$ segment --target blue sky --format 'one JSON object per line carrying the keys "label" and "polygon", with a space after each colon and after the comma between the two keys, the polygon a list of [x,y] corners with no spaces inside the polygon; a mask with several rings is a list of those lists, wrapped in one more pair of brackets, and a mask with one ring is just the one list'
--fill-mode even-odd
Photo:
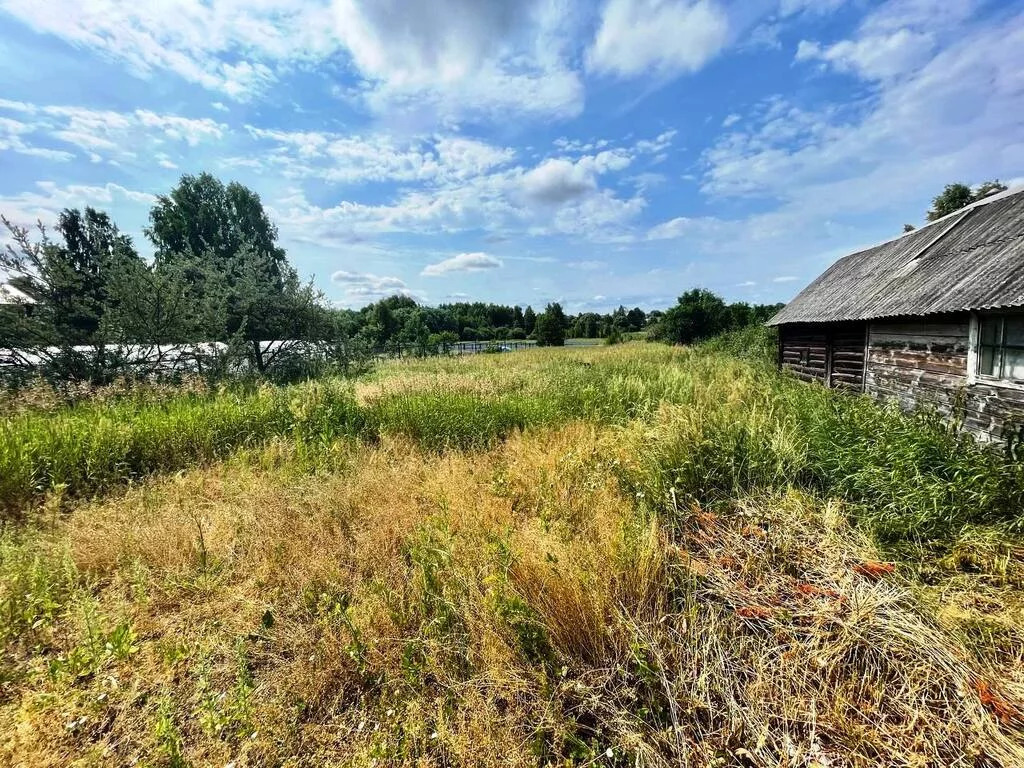
{"label": "blue sky", "polygon": [[62,207],[89,205],[106,209],[148,254],[142,231],[153,196],[168,191],[182,174],[206,170],[252,187],[272,213],[293,264],[340,306],[358,306],[399,291],[433,304],[468,298],[537,306],[558,299],[572,312],[618,306],[664,307],[690,286],[705,286],[733,300],[786,301],[837,256],[899,234],[905,222],[920,224],[931,199],[947,182],[1024,181],[1024,1],[968,0],[612,0],[579,4],[561,0],[192,0],[149,2],[110,0],[0,0],[0,210],[17,222],[50,221]]}

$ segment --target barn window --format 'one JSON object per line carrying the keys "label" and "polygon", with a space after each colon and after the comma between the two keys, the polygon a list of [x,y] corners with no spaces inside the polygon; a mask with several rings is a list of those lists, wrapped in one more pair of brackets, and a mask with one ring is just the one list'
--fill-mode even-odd
{"label": "barn window", "polygon": [[1024,316],[984,316],[979,319],[977,370],[978,375],[983,377],[1017,382],[1024,381]]}

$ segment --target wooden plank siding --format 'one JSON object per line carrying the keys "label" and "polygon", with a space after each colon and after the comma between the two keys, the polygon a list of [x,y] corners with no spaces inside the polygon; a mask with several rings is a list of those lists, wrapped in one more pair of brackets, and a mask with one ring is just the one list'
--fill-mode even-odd
{"label": "wooden plank siding", "polygon": [[980,382],[968,384],[968,359],[970,324],[969,312],[952,315],[870,322],[868,332],[868,354],[864,391],[880,399],[894,399],[905,409],[930,405],[946,416],[955,414],[965,428],[983,439],[1001,442],[1019,431],[1024,419],[1024,391]]}
{"label": "wooden plank siding", "polygon": [[813,324],[787,325],[780,327],[779,344],[779,364],[805,381],[816,381],[831,387],[862,391],[864,378],[866,332],[864,323],[836,323],[832,324]]}
{"label": "wooden plank siding", "polygon": [[828,323],[786,324],[779,327],[779,365],[804,380],[858,392],[863,391],[879,399],[892,399],[908,410],[918,407],[933,407],[946,416],[954,415],[966,429],[983,439],[998,442],[1024,437],[1024,390],[981,382],[969,383],[968,358],[970,339],[970,316],[967,312],[922,318],[896,319],[863,323]]}

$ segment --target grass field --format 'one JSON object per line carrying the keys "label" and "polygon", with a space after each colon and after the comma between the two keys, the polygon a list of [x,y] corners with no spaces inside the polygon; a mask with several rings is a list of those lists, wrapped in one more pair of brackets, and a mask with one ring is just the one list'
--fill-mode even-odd
{"label": "grass field", "polygon": [[393,363],[356,382],[322,381],[292,387],[133,396],[52,409],[28,408],[0,423],[0,491],[6,522],[0,542],[0,763],[13,765],[286,766],[354,765],[793,766],[1024,766],[1024,469],[979,448],[929,414],[912,414],[792,381],[723,343],[701,351],[629,344]]}

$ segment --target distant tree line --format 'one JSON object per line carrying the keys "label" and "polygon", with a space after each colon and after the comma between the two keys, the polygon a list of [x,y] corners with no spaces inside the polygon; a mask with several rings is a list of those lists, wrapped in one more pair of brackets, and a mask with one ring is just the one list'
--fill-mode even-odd
{"label": "distant tree line", "polygon": [[214,376],[241,371],[281,379],[312,375],[330,367],[346,372],[364,367],[375,354],[444,354],[463,341],[535,340],[538,345],[561,346],[567,337],[618,340],[633,334],[673,343],[690,343],[724,331],[765,321],[780,305],[729,304],[706,290],[689,291],[670,310],[646,312],[638,307],[567,315],[559,303],[549,303],[543,310],[479,302],[446,303],[432,308],[398,294],[356,310],[333,308],[312,284],[301,282],[278,241],[278,233],[255,193],[239,183],[226,184],[207,173],[183,176],[177,186],[154,203],[145,232],[155,256],[146,261],[107,214],[92,208],[63,210],[53,229],[21,227],[0,216],[11,241],[0,255],[0,273],[7,273],[9,284],[29,298],[29,304],[0,306],[0,375],[6,378],[41,375],[52,380],[102,383],[122,375],[165,375],[181,357],[181,345],[193,345],[194,367]]}

